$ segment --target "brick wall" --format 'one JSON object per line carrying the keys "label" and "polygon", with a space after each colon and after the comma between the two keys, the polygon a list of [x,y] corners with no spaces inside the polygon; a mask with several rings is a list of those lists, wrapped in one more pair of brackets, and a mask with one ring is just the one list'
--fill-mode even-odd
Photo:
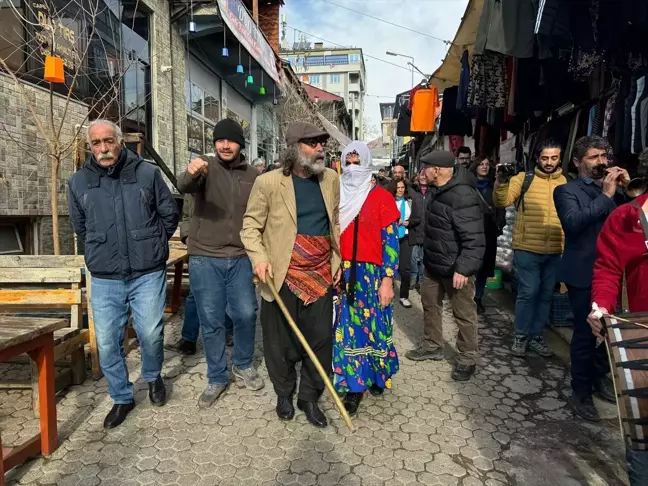
{"label": "brick wall", "polygon": [[280,6],[278,3],[269,5],[261,1],[259,3],[259,28],[267,38],[272,48],[278,53],[280,45]]}

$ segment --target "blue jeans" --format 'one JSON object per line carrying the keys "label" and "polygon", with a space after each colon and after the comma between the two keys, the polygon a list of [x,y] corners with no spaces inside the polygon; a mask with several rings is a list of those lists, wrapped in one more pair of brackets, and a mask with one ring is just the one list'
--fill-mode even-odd
{"label": "blue jeans", "polygon": [[[185,301],[185,315],[181,335],[182,339],[189,342],[196,343],[198,339],[200,326],[197,307],[196,306],[195,298],[191,289]],[[228,334],[232,335],[232,322],[228,314],[226,314],[225,326]]]}
{"label": "blue jeans", "polygon": [[130,280],[113,280],[91,277],[91,301],[96,339],[101,369],[108,382],[108,391],[115,404],[125,404],[133,401],[133,387],[129,379],[123,348],[123,342],[130,309],[133,315],[133,325],[139,341],[141,352],[141,373],[144,380],[149,383],[155,381],[161,372],[163,360],[163,318],[166,296],[166,270],[161,270]]}
{"label": "blue jeans", "polygon": [[631,450],[626,447],[626,456],[630,486],[643,486],[648,484],[648,451]]}
{"label": "blue jeans", "polygon": [[475,299],[479,300],[483,298],[485,291],[486,286],[488,277],[481,275],[481,271],[475,278]]}
{"label": "blue jeans", "polygon": [[555,286],[557,278],[557,270],[560,263],[561,255],[557,254],[539,254],[527,251],[515,250],[514,255],[518,278],[518,292],[515,307],[515,334],[530,337],[542,336],[544,328],[548,320]]}
{"label": "blue jeans", "polygon": [[226,356],[226,317],[229,312],[233,325],[234,348],[232,356],[233,365],[241,369],[252,367],[256,327],[257,301],[251,263],[247,257],[231,258],[220,258],[200,256],[189,256],[189,274],[203,336],[203,341],[208,367],[208,383],[214,385],[225,385],[229,383]]}
{"label": "blue jeans", "polygon": [[424,267],[423,262],[424,252],[423,245],[414,245],[412,248],[412,252],[411,275],[412,281],[416,284],[422,284],[424,277]]}

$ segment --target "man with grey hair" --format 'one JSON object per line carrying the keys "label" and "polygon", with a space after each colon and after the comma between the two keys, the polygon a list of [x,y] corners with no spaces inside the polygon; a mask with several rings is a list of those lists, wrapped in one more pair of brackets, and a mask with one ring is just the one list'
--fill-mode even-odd
{"label": "man with grey hair", "polygon": [[312,362],[293,333],[266,283],[272,282],[314,352],[323,366],[330,368],[332,361],[332,346],[331,329],[333,317],[332,287],[339,278],[340,255],[339,244],[339,212],[340,188],[337,173],[325,167],[323,147],[329,137],[328,133],[307,122],[293,123],[288,129],[286,139],[288,147],[283,158],[283,170],[274,170],[257,178],[249,198],[241,232],[241,239],[254,267],[254,272],[261,281],[263,341],[265,359],[268,372],[278,398],[276,412],[281,420],[291,420],[294,416],[293,395],[297,385],[295,366],[298,362],[302,363],[297,405],[305,414],[308,421],[316,427],[327,427],[327,420],[317,403],[325,386]]}
{"label": "man with grey hair", "polygon": [[266,163],[264,159],[262,158],[257,158],[253,160],[252,165],[253,167],[259,171],[259,173],[264,173],[266,167]]}
{"label": "man with grey hair", "polygon": [[91,276],[91,301],[100,365],[108,383],[108,391],[115,404],[104,420],[104,428],[112,428],[121,424],[135,405],[132,385],[129,381],[122,343],[130,312],[133,316],[133,324],[141,347],[142,377],[149,385],[149,398],[154,406],[163,406],[166,401],[166,389],[161,374],[163,358],[163,318],[166,296],[166,262],[168,258],[168,241],[176,230],[179,217],[178,207],[159,170],[123,146],[122,133],[118,126],[108,120],[96,120],[90,123],[88,130],[88,142],[92,153],[82,168],[68,180],[68,199],[70,219],[74,230],[84,244],[85,261]]}

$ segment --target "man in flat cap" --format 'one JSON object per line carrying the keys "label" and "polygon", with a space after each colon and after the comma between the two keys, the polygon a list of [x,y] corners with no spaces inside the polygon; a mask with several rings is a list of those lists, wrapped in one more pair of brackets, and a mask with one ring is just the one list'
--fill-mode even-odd
{"label": "man in flat cap", "polygon": [[243,221],[241,238],[254,267],[254,272],[261,281],[261,319],[265,362],[278,399],[275,411],[281,420],[291,420],[294,416],[293,396],[297,383],[295,364],[302,361],[297,405],[305,414],[308,421],[316,427],[327,427],[327,419],[317,405],[325,386],[315,367],[291,329],[266,283],[272,283],[324,368],[329,370],[332,360],[332,327],[333,315],[332,286],[339,277],[340,256],[339,243],[339,180],[336,172],[325,167],[324,147],[330,135],[310,123],[301,122],[289,125],[286,136],[287,148],[282,158],[282,168],[259,176],[254,185]]}
{"label": "man in flat cap", "polygon": [[253,365],[257,311],[257,299],[253,281],[252,265],[239,238],[243,217],[251,190],[259,172],[245,162],[241,152],[245,145],[243,129],[237,121],[228,118],[218,122],[212,131],[216,154],[204,155],[191,161],[186,171],[178,177],[178,190],[194,195],[194,212],[190,222],[187,242],[191,288],[196,304],[207,362],[208,385],[198,401],[199,408],[206,408],[214,404],[227,389],[230,381],[226,357],[226,324],[228,315],[233,324],[234,346],[232,357],[232,373],[235,379],[251,390],[259,390],[265,385]]}
{"label": "man in flat cap", "polygon": [[458,330],[457,346],[458,356],[453,368],[452,379],[459,381],[468,381],[474,372],[478,351],[477,320],[474,280],[474,276],[481,266],[485,248],[482,210],[474,176],[465,168],[455,164],[455,156],[449,151],[434,151],[421,158],[428,183],[433,187],[426,209],[424,256],[425,277],[420,290],[424,313],[424,341],[419,348],[406,353],[407,358],[417,361],[443,359],[442,303],[445,296],[449,297]]}

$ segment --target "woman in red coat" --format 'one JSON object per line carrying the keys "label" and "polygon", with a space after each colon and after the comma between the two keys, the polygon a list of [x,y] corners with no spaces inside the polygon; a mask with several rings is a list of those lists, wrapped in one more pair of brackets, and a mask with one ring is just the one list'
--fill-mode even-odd
{"label": "woman in red coat", "polygon": [[[611,213],[599,235],[597,245],[597,257],[594,267],[592,294],[592,302],[596,303],[602,314],[614,313],[622,288],[622,279],[625,271],[629,307],[631,312],[648,312],[648,236],[642,226],[641,219],[645,220],[648,209],[648,194],[644,194],[631,203],[622,205]],[[601,324],[593,311],[590,315],[589,321],[595,335],[600,335]]]}
{"label": "woman in red coat", "polygon": [[[603,339],[601,333],[602,325],[600,321],[601,315],[614,313],[622,287],[622,278],[625,271],[629,308],[631,312],[648,312],[648,194],[643,194],[631,203],[620,206],[609,216],[599,236],[597,244],[597,257],[594,268],[592,295],[592,310],[588,319],[593,332],[599,339]],[[630,486],[643,486],[648,484],[648,452],[627,449],[626,454]]]}

